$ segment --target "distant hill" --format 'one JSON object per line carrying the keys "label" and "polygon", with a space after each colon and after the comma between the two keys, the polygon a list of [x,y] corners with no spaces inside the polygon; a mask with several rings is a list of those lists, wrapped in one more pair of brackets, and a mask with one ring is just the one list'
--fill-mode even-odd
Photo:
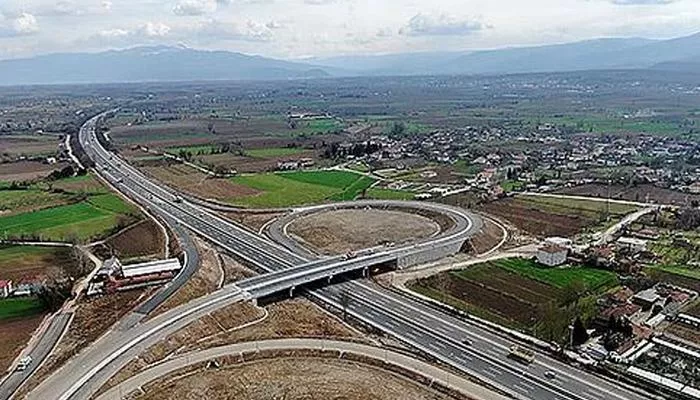
{"label": "distant hill", "polygon": [[375,56],[351,56],[322,59],[313,59],[309,61],[322,66],[341,67],[359,74],[372,75],[459,74],[500,74],[615,69],[644,69],[667,63],[682,62],[687,67],[691,66],[686,61],[700,56],[700,34],[668,40],[653,40],[637,38],[601,39],[554,45],[510,48],[470,52],[436,53],[404,53]]}
{"label": "distant hill", "polygon": [[118,82],[168,81],[219,80],[262,80],[324,77],[330,75],[324,69],[310,65],[224,51],[204,51],[178,47],[155,46],[157,47],[139,47],[126,50],[89,53],[55,54],[22,59],[0,61],[0,85],[30,84],[97,83]]}
{"label": "distant hill", "polygon": [[316,78],[332,76],[367,76],[465,74],[499,74],[578,71],[620,69],[647,69],[675,71],[700,75],[700,33],[694,35],[668,40],[653,40],[636,38],[618,39],[601,39],[554,45],[467,52],[435,52],[333,57],[308,59],[303,61],[287,61],[226,51],[206,51],[180,47],[154,46],[96,53],[55,54],[22,59],[0,61],[0,85],[35,84],[216,80],[262,80]]}

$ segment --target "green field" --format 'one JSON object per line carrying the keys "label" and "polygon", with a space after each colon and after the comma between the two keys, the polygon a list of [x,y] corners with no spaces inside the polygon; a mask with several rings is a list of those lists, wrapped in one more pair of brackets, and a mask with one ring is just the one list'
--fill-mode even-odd
{"label": "green field", "polygon": [[33,297],[27,298],[13,298],[0,300],[0,321],[10,319],[32,316],[43,312],[45,308],[41,301]]}
{"label": "green field", "polygon": [[547,123],[559,126],[569,127],[579,132],[604,133],[623,133],[628,132],[667,135],[681,134],[683,132],[688,130],[679,123],[676,123],[653,118],[626,119],[621,117],[588,115],[586,116],[571,116],[549,117],[538,119],[530,119],[530,123]]}
{"label": "green field", "polygon": [[338,201],[354,199],[375,182],[373,179],[352,172],[340,171],[299,171],[301,172],[257,174],[237,176],[231,179],[235,184],[247,186],[263,193],[255,195],[237,198],[231,201],[235,204],[248,207],[284,207],[317,203],[329,200]]}
{"label": "green field", "polygon": [[367,191],[367,198],[381,200],[402,200],[406,201],[415,199],[415,194],[411,192],[405,191],[386,189],[372,188]]}
{"label": "green field", "polygon": [[549,268],[541,266],[534,261],[526,259],[513,258],[494,261],[491,263],[504,269],[534,280],[559,288],[564,288],[577,281],[582,282],[589,290],[598,291],[608,289],[617,285],[618,281],[616,274],[610,271],[583,267],[553,268]]}
{"label": "green field", "polygon": [[[47,192],[36,190],[24,191],[0,192],[4,195],[3,199],[6,204],[23,201],[33,205],[30,210],[0,217],[0,236],[11,238],[31,237],[46,240],[66,241],[75,238],[82,240],[94,239],[111,231],[119,222],[120,217],[134,216],[138,213],[135,208],[125,202],[116,195],[99,190],[81,201],[77,201],[69,195],[63,196],[60,202],[55,200],[52,194],[47,196]],[[84,183],[91,184],[86,179],[60,183],[76,185]]]}

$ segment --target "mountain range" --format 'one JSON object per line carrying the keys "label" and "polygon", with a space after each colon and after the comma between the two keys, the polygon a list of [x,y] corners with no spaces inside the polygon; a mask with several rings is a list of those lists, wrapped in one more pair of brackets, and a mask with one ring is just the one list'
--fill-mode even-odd
{"label": "mountain range", "polygon": [[264,80],[359,76],[468,74],[501,74],[621,69],[650,69],[700,74],[700,33],[668,40],[655,40],[636,38],[599,39],[563,44],[466,52],[445,52],[401,53],[385,55],[356,55],[288,61],[225,51],[209,51],[180,47],[157,46],[115,50],[98,53],[75,53],[51,54],[29,58],[0,61],[0,85],[129,82],[159,81],[226,80]]}

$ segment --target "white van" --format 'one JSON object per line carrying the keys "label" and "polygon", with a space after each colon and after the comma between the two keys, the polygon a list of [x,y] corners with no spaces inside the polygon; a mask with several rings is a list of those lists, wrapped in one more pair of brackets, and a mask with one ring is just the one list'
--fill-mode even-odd
{"label": "white van", "polygon": [[31,356],[26,356],[22,358],[21,358],[18,363],[16,369],[16,371],[22,371],[26,370],[29,366],[31,364],[32,360]]}

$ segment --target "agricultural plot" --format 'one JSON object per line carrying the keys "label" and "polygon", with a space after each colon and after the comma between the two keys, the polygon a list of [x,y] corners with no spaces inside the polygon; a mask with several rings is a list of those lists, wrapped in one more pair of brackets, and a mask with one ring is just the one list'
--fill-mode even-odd
{"label": "agricultural plot", "polygon": [[609,193],[611,198],[639,202],[651,202],[661,204],[686,205],[695,200],[700,200],[700,195],[695,195],[658,187],[651,185],[639,185],[630,187],[621,185],[613,185],[609,187],[602,184],[589,184],[570,188],[561,189],[556,193],[605,198],[607,198]]}
{"label": "agricultural plot", "polygon": [[[585,231],[603,227],[629,213],[633,212],[638,209],[633,206],[618,204],[608,204],[604,202],[596,201],[564,199],[521,195],[516,197],[503,199],[482,205],[481,210],[507,220],[519,228],[536,236],[542,237],[555,236],[572,237]],[[607,215],[611,221],[607,221]]]}
{"label": "agricultural plot", "polygon": [[39,299],[32,297],[23,297],[19,298],[9,298],[0,300],[0,321],[29,317],[43,312],[45,308],[43,303]]}
{"label": "agricultural plot", "polygon": [[67,248],[28,246],[11,246],[9,245],[0,247],[0,279],[9,280],[16,282],[20,282],[25,278],[31,278],[44,276],[58,271],[63,267],[73,263],[70,252]]}
{"label": "agricultural plot", "polygon": [[411,289],[458,308],[501,324],[536,333],[553,309],[566,306],[571,299],[571,289],[576,283],[588,289],[588,293],[597,294],[617,285],[618,281],[614,273],[606,271],[578,267],[561,269],[541,268],[532,261],[523,259],[505,259],[475,265],[460,271],[440,274],[418,281],[411,285]]}
{"label": "agricultural plot", "polygon": [[119,197],[110,193],[93,178],[89,176],[70,178],[52,183],[53,189],[62,189],[63,192],[43,190],[39,186],[24,190],[0,190],[0,208],[6,211],[0,218],[0,234],[5,238],[21,238],[53,241],[88,240],[100,237],[122,226],[135,221],[138,217],[138,211]]}
{"label": "agricultural plot", "polygon": [[674,238],[667,235],[651,243],[649,247],[651,251],[659,257],[658,265],[654,267],[665,271],[698,279],[700,279],[700,234],[693,232],[684,232],[681,237]]}
{"label": "agricultural plot", "polygon": [[0,182],[20,182],[36,180],[47,176],[55,170],[58,170],[66,166],[65,164],[59,164],[51,165],[35,161],[17,161],[19,162],[4,163],[0,164]]}
{"label": "agricultural plot", "polygon": [[341,201],[354,199],[374,183],[373,179],[350,172],[340,171],[305,171],[299,172],[268,174],[244,175],[231,178],[235,184],[245,186],[260,192],[260,194],[233,199],[232,203],[243,206],[252,207],[282,207],[318,203],[328,200]]}

